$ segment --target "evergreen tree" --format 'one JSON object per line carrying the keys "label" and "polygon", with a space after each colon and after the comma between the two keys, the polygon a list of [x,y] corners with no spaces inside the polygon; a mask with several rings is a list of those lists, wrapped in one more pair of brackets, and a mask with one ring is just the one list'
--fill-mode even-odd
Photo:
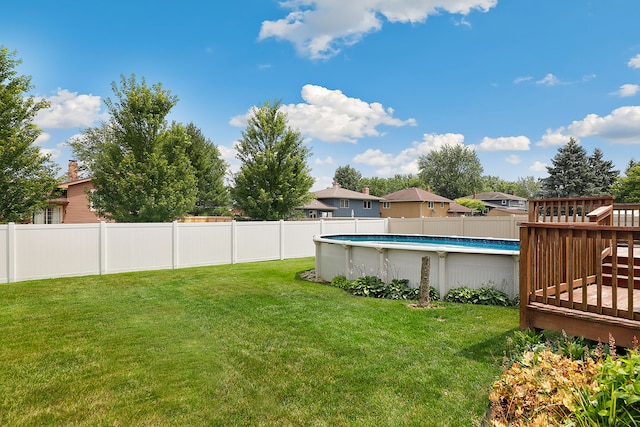
{"label": "evergreen tree", "polygon": [[432,151],[425,156],[421,156],[419,160],[420,178],[428,185],[434,193],[453,200],[470,194],[482,188],[482,175],[483,169],[474,150],[462,145],[445,145],[439,149]]}
{"label": "evergreen tree", "polygon": [[548,176],[542,180],[542,193],[543,197],[582,197],[591,195],[595,190],[594,182],[596,177],[590,168],[586,151],[574,138],[570,138],[569,142],[564,146],[559,148],[556,155],[552,160],[552,166],[547,166]]}
{"label": "evergreen tree", "polygon": [[111,83],[117,100],[106,99],[105,103],[111,115],[110,121],[97,128],[88,130],[74,144],[84,146],[84,151],[76,152],[91,170],[95,191],[90,194],[90,199],[99,215],[120,222],[162,222],[178,219],[194,209],[197,191],[195,173],[186,152],[190,142],[190,136],[184,126],[174,123],[169,126],[165,118],[177,101],[177,97],[173,96],[159,84],[148,87],[143,77],[139,84],[133,74],[128,80],[122,75],[120,87]]}
{"label": "evergreen tree", "polygon": [[58,169],[50,160],[49,155],[44,155],[34,143],[41,131],[32,123],[38,111],[49,106],[45,101],[37,101],[31,96],[26,97],[25,93],[32,89],[30,76],[18,76],[15,68],[22,62],[15,58],[16,52],[9,52],[7,48],[0,46],[0,171],[0,223],[28,221],[33,213],[45,207],[50,196],[58,183],[56,176]]}
{"label": "evergreen tree", "polygon": [[307,164],[307,160],[311,153],[309,148],[305,146],[300,132],[287,127],[287,115],[280,111],[280,102],[266,102],[262,107],[254,109],[237,147],[237,157],[242,163],[240,170],[234,177],[234,186],[231,191],[235,204],[251,218],[262,220],[274,220],[285,219],[294,215],[296,208],[301,206],[311,198],[309,191],[314,182]]}
{"label": "evergreen tree", "polygon": [[361,173],[354,168],[348,165],[344,165],[346,166],[341,166],[336,169],[333,180],[341,186],[342,188],[354,191],[361,191],[360,182],[362,177]]}
{"label": "evergreen tree", "polygon": [[604,160],[602,151],[598,148],[595,148],[593,154],[588,159],[589,166],[593,174],[593,186],[592,195],[605,195],[610,194],[610,187],[616,180],[619,175],[619,171],[613,169],[613,162]]}
{"label": "evergreen tree", "polygon": [[208,139],[202,134],[201,130],[191,123],[186,126],[186,131],[189,136],[190,142],[187,146],[186,153],[194,170],[196,178],[197,194],[197,201],[193,213],[197,215],[213,214],[216,212],[226,211],[225,207],[229,204],[229,194],[224,182],[225,175],[228,165],[222,158],[219,149]]}

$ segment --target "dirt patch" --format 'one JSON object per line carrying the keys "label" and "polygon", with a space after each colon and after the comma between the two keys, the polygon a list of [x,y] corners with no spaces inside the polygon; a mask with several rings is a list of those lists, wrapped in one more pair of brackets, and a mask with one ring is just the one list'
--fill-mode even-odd
{"label": "dirt patch", "polygon": [[329,282],[320,278],[316,276],[315,270],[307,270],[309,271],[304,271],[299,273],[299,275],[300,279],[311,282],[318,283],[322,283],[326,284],[331,282]]}

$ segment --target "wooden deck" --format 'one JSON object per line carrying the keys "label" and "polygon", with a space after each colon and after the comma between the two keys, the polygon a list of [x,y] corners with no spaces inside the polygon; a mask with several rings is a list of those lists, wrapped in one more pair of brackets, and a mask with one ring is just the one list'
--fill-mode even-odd
{"label": "wooden deck", "polygon": [[520,237],[521,244],[520,259],[520,328],[544,329],[567,332],[568,334],[606,342],[611,334],[618,345],[629,347],[640,338],[640,229],[639,222],[640,204],[624,205],[617,210],[607,199],[597,198],[593,200],[583,199],[544,199],[540,203],[529,201],[533,208],[529,223],[523,224]]}

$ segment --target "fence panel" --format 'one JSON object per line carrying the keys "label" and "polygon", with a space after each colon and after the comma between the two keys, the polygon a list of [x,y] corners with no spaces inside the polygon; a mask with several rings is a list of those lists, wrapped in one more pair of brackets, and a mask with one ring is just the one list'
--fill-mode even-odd
{"label": "fence panel", "polygon": [[233,261],[232,231],[231,222],[211,222],[199,223],[193,222],[191,223],[178,223],[178,230],[177,248],[178,256],[178,263],[177,267],[189,267],[224,264],[231,264]]}
{"label": "fence panel", "polygon": [[236,262],[250,262],[280,259],[280,222],[238,222],[236,225],[236,240],[237,244],[236,253]]}
{"label": "fence panel", "polygon": [[99,258],[99,224],[78,224],[74,225],[15,225],[15,243],[14,250],[15,258],[14,265],[15,269],[14,274],[20,280],[29,280],[53,277],[57,277],[100,274]]}
{"label": "fence panel", "polygon": [[106,273],[111,273],[159,269],[169,269],[173,267],[173,223],[155,223],[133,224],[115,223],[117,224],[108,224],[106,235]]}
{"label": "fence panel", "polygon": [[[285,228],[284,233],[283,249],[282,258],[286,259],[291,258],[309,257],[315,255],[315,245],[313,241],[313,236],[320,234],[320,221],[287,221],[282,224]],[[311,236],[308,238],[301,238],[301,236]]]}
{"label": "fence panel", "polygon": [[504,217],[452,217],[448,218],[444,217],[434,218],[397,218],[389,219],[389,233],[396,234],[417,234],[473,237],[486,237],[516,239],[519,238],[519,225],[522,221],[526,221],[527,217],[523,216],[506,216]]}

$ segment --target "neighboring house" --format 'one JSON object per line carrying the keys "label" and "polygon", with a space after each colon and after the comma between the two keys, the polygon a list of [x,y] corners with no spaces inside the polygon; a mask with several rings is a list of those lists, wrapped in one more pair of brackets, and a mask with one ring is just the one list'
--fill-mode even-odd
{"label": "neighboring house", "polygon": [[68,167],[68,181],[58,186],[62,193],[59,197],[49,200],[49,206],[42,211],[36,213],[33,217],[33,224],[40,224],[79,223],[95,223],[105,220],[97,216],[95,211],[91,207],[88,199],[87,194],[93,190],[93,186],[90,178],[78,179],[78,163],[74,160],[70,160]]}
{"label": "neighboring house", "polygon": [[489,211],[496,209],[504,210],[505,209],[513,210],[512,214],[519,214],[524,211],[526,213],[528,209],[528,199],[511,194],[499,192],[483,192],[481,193],[475,193],[470,196],[466,196],[466,198],[481,200]]}
{"label": "neighboring house", "polygon": [[314,199],[302,207],[297,209],[304,211],[304,216],[308,218],[328,218],[333,217],[333,212],[339,208],[332,206],[330,206],[316,199]]}
{"label": "neighboring house", "polygon": [[316,200],[321,203],[331,208],[336,208],[332,212],[332,217],[380,217],[380,204],[381,198],[370,195],[368,187],[363,188],[361,193],[354,191],[341,188],[338,183],[334,183],[333,187],[315,192]]}
{"label": "neighboring house", "polygon": [[430,192],[429,189],[425,190],[415,187],[397,191],[383,196],[381,215],[382,217],[405,218],[444,217],[450,217],[462,215],[470,215],[474,212],[470,209],[455,203],[449,199]]}

